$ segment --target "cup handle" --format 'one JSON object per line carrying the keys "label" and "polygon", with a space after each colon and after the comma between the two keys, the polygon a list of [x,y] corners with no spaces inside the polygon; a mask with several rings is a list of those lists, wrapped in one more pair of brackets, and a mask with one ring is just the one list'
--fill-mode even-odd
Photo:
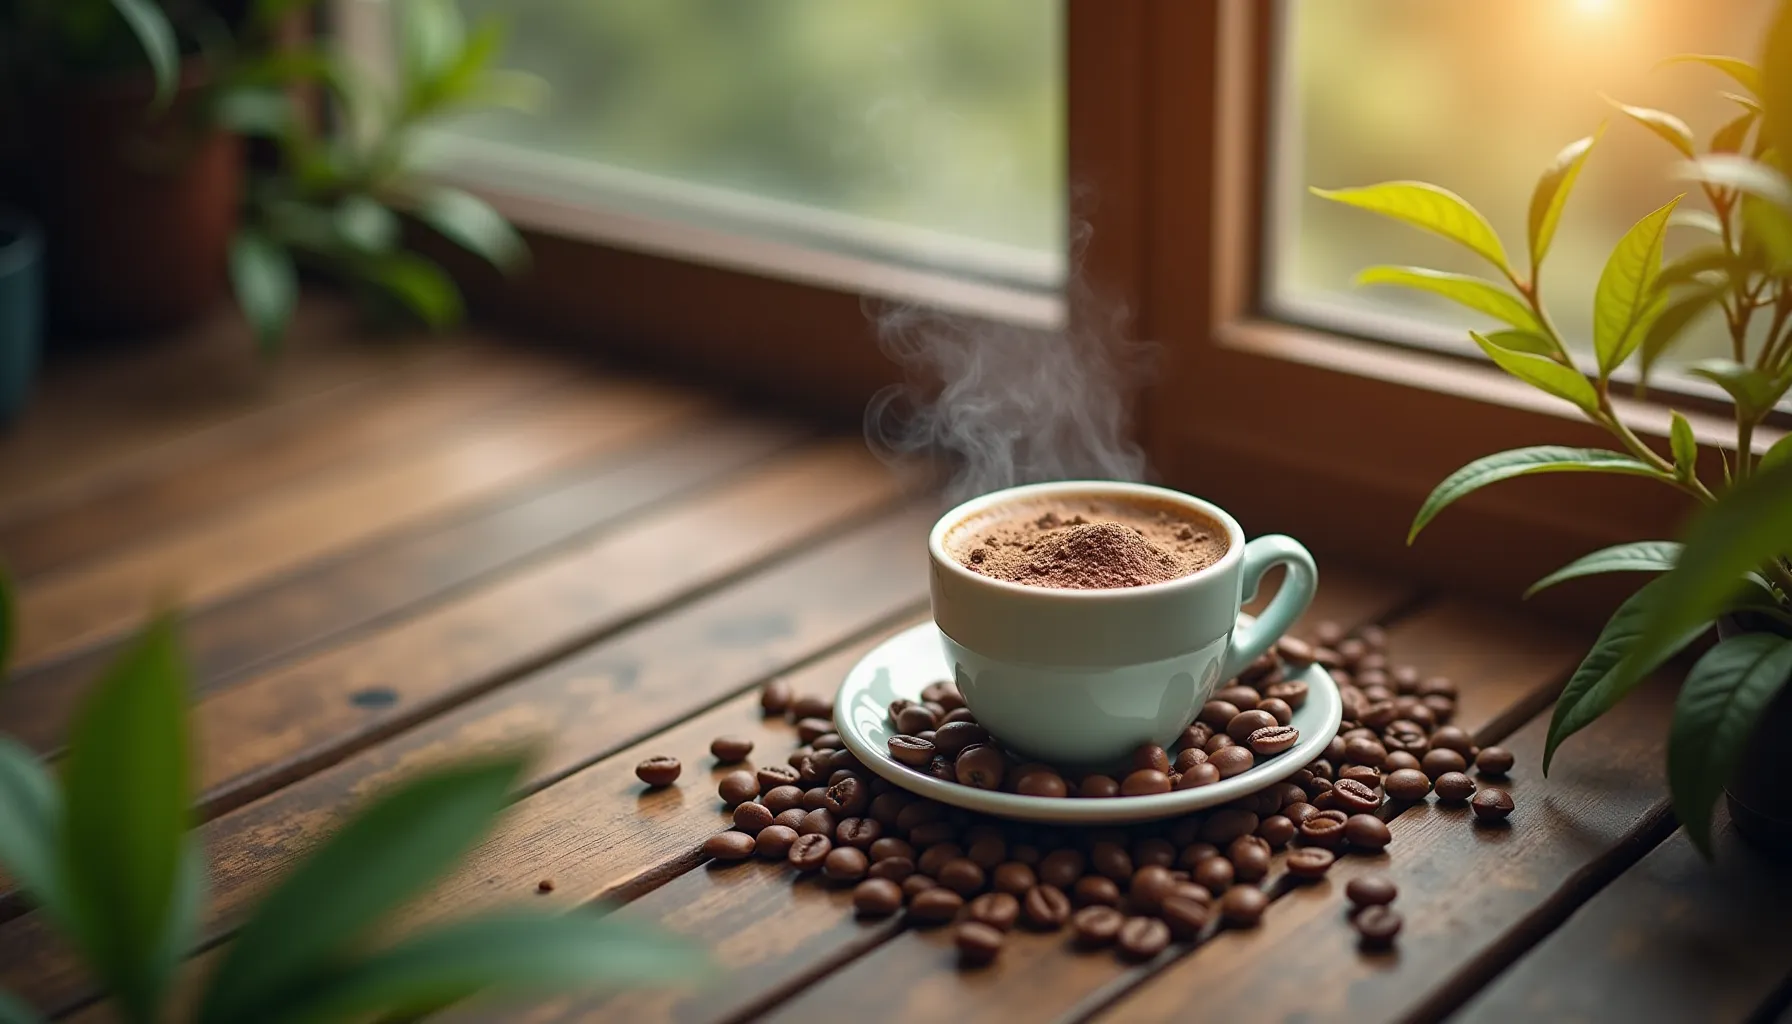
{"label": "cup handle", "polygon": [[1220,678],[1227,681],[1234,678],[1285,634],[1310,605],[1316,590],[1317,570],[1311,554],[1297,541],[1285,535],[1265,535],[1249,541],[1245,547],[1241,567],[1242,601],[1254,600],[1264,574],[1275,565],[1286,565],[1287,575],[1269,606],[1250,624],[1236,627]]}

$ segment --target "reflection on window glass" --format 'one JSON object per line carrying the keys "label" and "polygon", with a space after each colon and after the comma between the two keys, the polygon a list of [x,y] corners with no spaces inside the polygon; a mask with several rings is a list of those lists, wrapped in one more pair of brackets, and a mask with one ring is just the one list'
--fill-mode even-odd
{"label": "reflection on window glass", "polygon": [[508,19],[511,33],[500,63],[541,75],[554,89],[548,109],[537,114],[493,113],[467,118],[455,131],[465,136],[656,176],[1004,245],[1057,253],[1064,244],[1062,5],[1044,0],[788,0],[460,0],[469,19],[492,13]]}
{"label": "reflection on window glass", "polygon": [[[1690,187],[1670,177],[1678,154],[1601,97],[1676,112],[1703,141],[1742,109],[1720,94],[1736,84],[1711,67],[1694,64],[1657,65],[1672,54],[1709,52],[1756,60],[1772,5],[1765,0],[1506,0],[1494,4],[1421,0],[1289,0],[1284,7],[1283,77],[1267,294],[1273,309],[1289,318],[1474,350],[1464,331],[1484,323],[1455,304],[1401,288],[1353,288],[1354,273],[1373,263],[1413,264],[1482,275],[1493,269],[1453,244],[1378,217],[1310,197],[1305,188],[1362,185],[1393,179],[1428,180],[1461,194],[1485,214],[1513,253],[1524,251],[1526,209],[1535,180],[1563,146],[1610,122],[1575,187],[1540,279],[1544,295],[1565,337],[1590,352],[1592,292],[1612,246],[1634,221]],[[1728,353],[1727,338],[1715,317],[1690,332],[1674,355],[1679,362]],[[1697,229],[1679,226],[1668,233],[1669,257],[1703,242]],[[1448,330],[1404,332],[1416,320]],[[1684,204],[1706,208],[1695,187]]]}

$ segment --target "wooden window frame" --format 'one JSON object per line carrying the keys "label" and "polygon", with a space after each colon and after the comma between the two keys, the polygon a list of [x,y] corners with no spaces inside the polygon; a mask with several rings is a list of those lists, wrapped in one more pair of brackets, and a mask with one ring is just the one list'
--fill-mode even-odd
{"label": "wooden window frame", "polygon": [[[1439,518],[1412,548],[1404,539],[1413,512],[1437,481],[1473,458],[1529,443],[1605,447],[1609,437],[1559,404],[1475,361],[1278,322],[1261,314],[1258,302],[1277,8],[1270,0],[1066,0],[1068,156],[1072,223],[1088,227],[1077,265],[1091,299],[1068,308],[1072,322],[1107,324],[1123,308],[1132,334],[1160,345],[1159,375],[1136,409],[1138,430],[1159,479],[1218,501],[1238,514],[1250,532],[1284,531],[1300,537],[1326,556],[1510,599],[1543,573],[1607,543],[1674,536],[1689,508],[1680,495],[1647,481],[1580,475],[1515,480],[1472,497]],[[598,244],[534,232],[535,272],[503,286],[488,275],[473,289],[480,308],[505,320],[839,417],[856,418],[868,396],[900,375],[879,349],[865,299],[825,273],[805,281],[752,274],[748,258],[696,262],[652,245]],[[1620,581],[1567,588],[1538,602],[1554,612],[1592,621],[1625,589]],[[1695,400],[1682,404],[1703,444],[1734,444],[1729,422]],[[1619,400],[1620,410],[1648,441],[1666,439],[1667,407]],[[969,304],[945,300],[961,315],[1027,321],[974,296]],[[480,269],[467,260],[455,268],[479,279]]]}

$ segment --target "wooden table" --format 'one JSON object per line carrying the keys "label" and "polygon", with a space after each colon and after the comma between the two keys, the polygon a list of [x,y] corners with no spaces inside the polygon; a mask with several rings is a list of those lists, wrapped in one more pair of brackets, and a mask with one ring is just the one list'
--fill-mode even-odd
{"label": "wooden table", "polygon": [[[85,359],[50,381],[30,417],[0,442],[0,548],[22,581],[20,661],[0,699],[3,728],[52,754],[85,683],[158,596],[179,595],[196,675],[205,840],[214,863],[204,945],[224,943],[259,889],[369,793],[419,766],[533,738],[542,747],[528,791],[496,837],[412,916],[413,921],[518,901],[569,908],[594,900],[627,902],[620,913],[699,938],[727,970],[705,987],[560,1000],[527,1014],[529,1020],[1060,1020],[1741,1020],[1784,1012],[1792,963],[1792,874],[1771,872],[1725,834],[1716,868],[1700,863],[1667,813],[1661,769],[1670,686],[1642,692],[1566,747],[1547,783],[1537,769],[1550,699],[1580,658],[1584,634],[1327,562],[1313,620],[1386,625],[1395,659],[1459,681],[1462,725],[1517,752],[1512,828],[1475,829],[1463,811],[1423,804],[1393,818],[1391,858],[1345,858],[1321,885],[1291,889],[1276,867],[1265,884],[1276,898],[1259,929],[1222,931],[1142,965],[1069,950],[1063,935],[1015,932],[994,967],[960,971],[946,933],[852,916],[847,894],[766,863],[705,865],[698,846],[727,821],[713,790],[709,740],[726,732],[754,738],[760,759],[780,759],[795,743],[790,725],[759,714],[757,688],[771,677],[825,695],[859,654],[927,611],[922,536],[938,504],[868,456],[859,441],[730,408],[706,396],[476,339],[398,343],[345,339],[329,306],[307,308],[306,342],[274,368],[256,368],[230,331],[200,332],[183,345]],[[94,992],[41,921],[10,894],[0,902],[0,984],[56,1012],[95,1019]],[[1384,867],[1400,882],[1407,929],[1393,954],[1358,954],[1343,913],[1343,881]],[[674,754],[688,766],[680,787],[648,793],[632,768],[651,754]]]}

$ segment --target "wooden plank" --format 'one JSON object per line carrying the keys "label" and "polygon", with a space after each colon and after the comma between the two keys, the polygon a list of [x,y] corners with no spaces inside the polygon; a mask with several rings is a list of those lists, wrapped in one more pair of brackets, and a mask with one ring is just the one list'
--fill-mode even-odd
{"label": "wooden plank", "polygon": [[[770,1019],[794,1021],[812,1017],[842,999],[853,999],[871,1019],[910,1019],[948,1006],[970,1019],[1050,1019],[1115,988],[1137,983],[1143,972],[1109,953],[1078,955],[1069,950],[1065,933],[1014,932],[996,964],[978,971],[958,971],[949,929],[905,930],[884,945],[833,972],[774,1009]],[[1467,728],[1476,729],[1515,703],[1536,704],[1535,694],[1556,686],[1579,659],[1579,642],[1525,620],[1452,600],[1443,599],[1389,625],[1389,648],[1397,663],[1413,664],[1429,675],[1449,675],[1462,689],[1459,716]],[[1278,1019],[1241,1003],[1236,1011],[1243,1020]],[[1239,933],[1248,949],[1252,937]]]}
{"label": "wooden plank", "polygon": [[[894,512],[677,610],[649,621],[212,822],[201,830],[213,868],[203,933],[214,940],[235,926],[260,889],[369,794],[428,764],[539,740],[532,785],[574,786],[562,795],[536,799],[614,801],[609,787],[631,770],[642,754],[610,756],[630,744],[653,745],[647,738],[864,632],[912,613],[925,595],[925,564],[919,548],[933,512],[911,507]],[[534,857],[558,856],[551,865],[527,864],[529,886],[547,869],[574,889],[582,871],[593,880],[592,892],[604,890],[612,864],[649,869],[608,846],[651,831],[641,822],[631,837],[594,830],[560,804],[539,803],[559,810],[511,822],[504,841]],[[91,995],[83,979],[34,913],[0,927],[0,985],[41,1006],[66,1010]],[[512,869],[489,868],[502,883],[483,880],[475,867],[440,905],[458,911],[479,900],[515,898]],[[714,831],[714,789],[698,783],[666,794],[673,812],[681,795],[698,815],[674,844],[688,858],[694,833]],[[554,848],[537,845],[533,837],[543,821],[573,839]],[[707,727],[686,730],[680,743],[708,745]],[[839,664],[828,664],[805,682],[838,677]],[[604,772],[584,778],[580,768],[612,758]],[[626,802],[604,813],[630,809],[641,787],[635,782]],[[700,779],[704,760],[693,753],[692,774]],[[578,868],[581,851],[592,858]]]}
{"label": "wooden plank", "polygon": [[236,431],[246,420],[324,412],[345,395],[379,389],[390,372],[443,357],[466,340],[414,334],[371,340],[362,335],[349,302],[309,295],[300,305],[283,351],[271,360],[258,353],[235,310],[228,310],[174,336],[139,340],[77,354],[61,352],[46,366],[29,409],[0,436],[0,516],[72,500],[120,469],[128,472],[166,457],[176,462]]}
{"label": "wooden plank", "polygon": [[258,502],[96,562],[22,584],[14,664],[23,667],[127,631],[139,623],[156,601],[172,598],[189,607],[204,604],[335,551],[486,498],[663,427],[667,421],[695,416],[701,403],[673,393],[618,384],[586,383],[567,388],[466,434],[447,436],[424,448],[351,465],[265,494]]}
{"label": "wooden plank", "polygon": [[[1523,767],[1506,785],[1518,805],[1508,828],[1477,828],[1468,809],[1425,802],[1392,819],[1392,858],[1342,858],[1324,883],[1296,890],[1274,904],[1256,932],[1222,932],[1209,944],[1163,970],[1098,1016],[1102,1021],[1181,1020],[1192,997],[1217,1014],[1249,1011],[1271,1017],[1299,1016],[1303,1021],[1440,1019],[1604,885],[1650,850],[1673,826],[1664,796],[1663,756],[1674,687],[1659,679],[1635,693],[1563,749],[1546,781],[1538,770],[1548,721],[1542,714],[1505,741]],[[1401,888],[1397,905],[1406,922],[1394,953],[1358,955],[1342,892],[1350,879],[1385,867]],[[1286,977],[1302,978],[1299,987],[1277,982]]]}
{"label": "wooden plank", "polygon": [[[895,918],[867,925],[855,919],[844,896],[817,889],[812,882],[792,886],[792,872],[751,869],[739,874],[718,868],[686,872],[630,905],[624,913],[646,920],[666,919],[668,926],[710,946],[724,971],[702,989],[620,994],[610,997],[559,1001],[536,1011],[542,1019],[685,1020],[729,1020],[760,1011],[781,991],[827,972],[896,933],[901,925]],[[1344,571],[1330,571],[1307,621],[1332,619],[1351,625],[1369,622],[1410,599],[1411,590]],[[912,939],[914,935],[897,935],[896,940],[864,957],[863,963],[884,955],[887,950]],[[773,757],[795,746],[790,739],[767,753]],[[650,842],[651,828],[639,841]]]}
{"label": "wooden plank", "polygon": [[[198,693],[208,693],[253,670],[261,671],[358,630],[416,612],[497,572],[504,571],[789,446],[798,435],[794,428],[728,418],[667,424],[668,430],[612,455],[602,455],[548,481],[534,491],[503,495],[440,527],[353,548],[306,571],[187,615],[182,629]],[[43,752],[56,746],[75,703],[118,650],[118,641],[14,675],[0,691],[0,716],[10,734]]]}
{"label": "wooden plank", "polygon": [[1677,832],[1586,903],[1450,1018],[1475,1024],[1523,1020],[1572,1020],[1584,1022],[1662,1020],[1719,1022],[1753,1020],[1779,987],[1792,981],[1792,929],[1784,909],[1792,905],[1792,876],[1741,843],[1726,822],[1717,832],[1715,861],[1703,859],[1682,832]]}
{"label": "wooden plank", "polygon": [[268,417],[239,424],[216,443],[179,461],[164,457],[135,472],[123,470],[72,499],[50,504],[0,522],[0,548],[16,577],[28,578],[214,514],[269,487],[345,461],[363,459],[389,445],[436,435],[510,400],[521,398],[569,375],[569,368],[491,349],[460,348],[410,371],[396,373],[380,388],[357,388],[320,415]]}

